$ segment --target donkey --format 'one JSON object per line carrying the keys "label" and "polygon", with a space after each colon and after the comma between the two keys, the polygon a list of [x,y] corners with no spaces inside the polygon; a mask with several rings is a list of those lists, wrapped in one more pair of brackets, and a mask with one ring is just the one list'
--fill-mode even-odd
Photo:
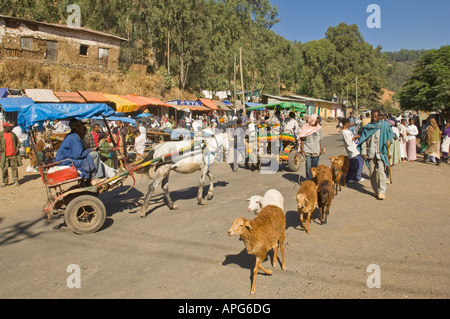
{"label": "donkey", "polygon": [[168,205],[171,210],[178,210],[179,208],[172,200],[170,196],[168,183],[170,171],[174,171],[181,174],[189,174],[201,171],[197,198],[199,205],[206,205],[206,201],[203,197],[203,190],[206,176],[208,176],[210,183],[210,187],[207,196],[208,201],[213,198],[214,182],[214,177],[210,170],[211,165],[215,162],[215,155],[219,150],[224,142],[225,138],[224,134],[217,130],[214,135],[207,136],[202,134],[202,132],[198,132],[194,139],[186,138],[184,140],[176,142],[169,142],[163,143],[155,147],[146,157],[143,161],[143,163],[156,159],[165,157],[169,154],[173,154],[171,157],[160,162],[153,166],[145,168],[136,173],[145,173],[149,176],[150,183],[148,191],[145,197],[141,213],[142,218],[146,217],[149,201],[153,193],[160,183]]}

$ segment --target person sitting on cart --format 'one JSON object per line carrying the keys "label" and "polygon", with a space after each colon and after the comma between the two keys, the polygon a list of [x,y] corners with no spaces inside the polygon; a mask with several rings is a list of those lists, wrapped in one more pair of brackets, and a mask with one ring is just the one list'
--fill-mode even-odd
{"label": "person sitting on cart", "polygon": [[279,135],[281,131],[281,127],[282,121],[281,114],[280,110],[276,110],[274,114],[272,114],[272,115],[267,122],[267,124],[272,126],[271,134],[274,135]]}
{"label": "person sitting on cart", "polygon": [[76,120],[71,120],[69,124],[71,131],[65,138],[55,156],[55,162],[61,162],[61,165],[70,165],[70,161],[64,161],[68,159],[72,160],[77,170],[81,172],[81,177],[86,180],[91,180],[92,185],[98,184],[101,180],[105,178],[105,172],[101,162],[99,153],[91,149],[85,149],[82,141],[84,140],[86,133],[86,128],[83,122]]}
{"label": "person sitting on cart", "polygon": [[300,133],[300,126],[296,119],[296,116],[294,112],[290,112],[289,115],[290,120],[287,123],[284,128],[284,133],[292,135],[297,139]]}

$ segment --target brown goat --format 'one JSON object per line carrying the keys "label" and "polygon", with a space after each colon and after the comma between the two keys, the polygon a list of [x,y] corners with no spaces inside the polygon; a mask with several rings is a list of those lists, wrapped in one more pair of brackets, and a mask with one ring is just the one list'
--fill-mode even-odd
{"label": "brown goat", "polygon": [[325,180],[330,180],[328,181],[333,182],[333,173],[331,167],[329,167],[324,165],[320,165],[316,168],[311,168],[311,172],[315,183],[317,188],[321,182]]}
{"label": "brown goat", "polygon": [[317,192],[318,192],[318,204],[320,212],[320,220],[322,225],[327,223],[327,218],[330,212],[330,208],[333,200],[334,198],[334,188],[331,180],[323,180],[319,185]]}
{"label": "brown goat", "polygon": [[331,165],[333,176],[333,180],[335,188],[335,193],[337,196],[338,192],[338,187],[340,192],[342,190],[341,186],[341,183],[342,177],[344,181],[344,185],[347,186],[347,181],[346,183],[347,176],[350,166],[350,158],[347,156],[341,155],[337,157],[330,157],[331,161],[332,165]]}
{"label": "brown goat", "polygon": [[296,196],[298,212],[299,212],[302,226],[309,235],[310,233],[310,224],[313,213],[317,204],[318,194],[316,184],[312,181],[305,181],[302,185]]}
{"label": "brown goat", "polygon": [[282,259],[282,271],[286,270],[284,255],[284,246],[286,222],[285,216],[282,209],[276,206],[270,205],[264,208],[255,219],[251,221],[244,218],[236,218],[228,232],[229,236],[239,235],[243,241],[249,254],[256,256],[256,263],[253,272],[253,279],[251,291],[251,295],[255,294],[257,272],[260,268],[266,275],[272,275],[273,272],[262,267],[262,263],[265,259],[268,252],[274,248],[273,267],[276,267],[278,251],[278,247],[280,247]]}

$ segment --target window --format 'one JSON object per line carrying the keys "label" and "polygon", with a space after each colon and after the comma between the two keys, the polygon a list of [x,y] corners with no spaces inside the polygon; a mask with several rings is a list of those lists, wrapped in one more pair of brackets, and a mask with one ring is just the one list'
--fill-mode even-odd
{"label": "window", "polygon": [[108,63],[109,49],[99,48],[99,67],[103,67],[107,68],[108,67]]}
{"label": "window", "polygon": [[31,38],[21,38],[21,46],[23,50],[27,50],[31,51],[32,47],[31,49]]}
{"label": "window", "polygon": [[80,55],[87,56],[88,54],[88,46],[86,45],[81,44],[80,47]]}
{"label": "window", "polygon": [[57,42],[54,42],[48,41],[47,44],[45,56],[47,61],[52,62],[56,62],[57,60]]}

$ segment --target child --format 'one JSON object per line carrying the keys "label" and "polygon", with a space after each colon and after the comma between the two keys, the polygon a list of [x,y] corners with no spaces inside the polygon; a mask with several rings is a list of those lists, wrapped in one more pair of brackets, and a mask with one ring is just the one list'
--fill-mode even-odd
{"label": "child", "polygon": [[343,126],[342,131],[342,136],[347,153],[347,154],[350,159],[350,166],[349,171],[347,175],[347,182],[350,183],[359,182],[363,182],[364,180],[361,175],[363,171],[364,165],[364,160],[357,149],[357,144],[355,141],[360,137],[355,135],[349,130],[350,124],[350,120],[345,118],[342,121]]}

